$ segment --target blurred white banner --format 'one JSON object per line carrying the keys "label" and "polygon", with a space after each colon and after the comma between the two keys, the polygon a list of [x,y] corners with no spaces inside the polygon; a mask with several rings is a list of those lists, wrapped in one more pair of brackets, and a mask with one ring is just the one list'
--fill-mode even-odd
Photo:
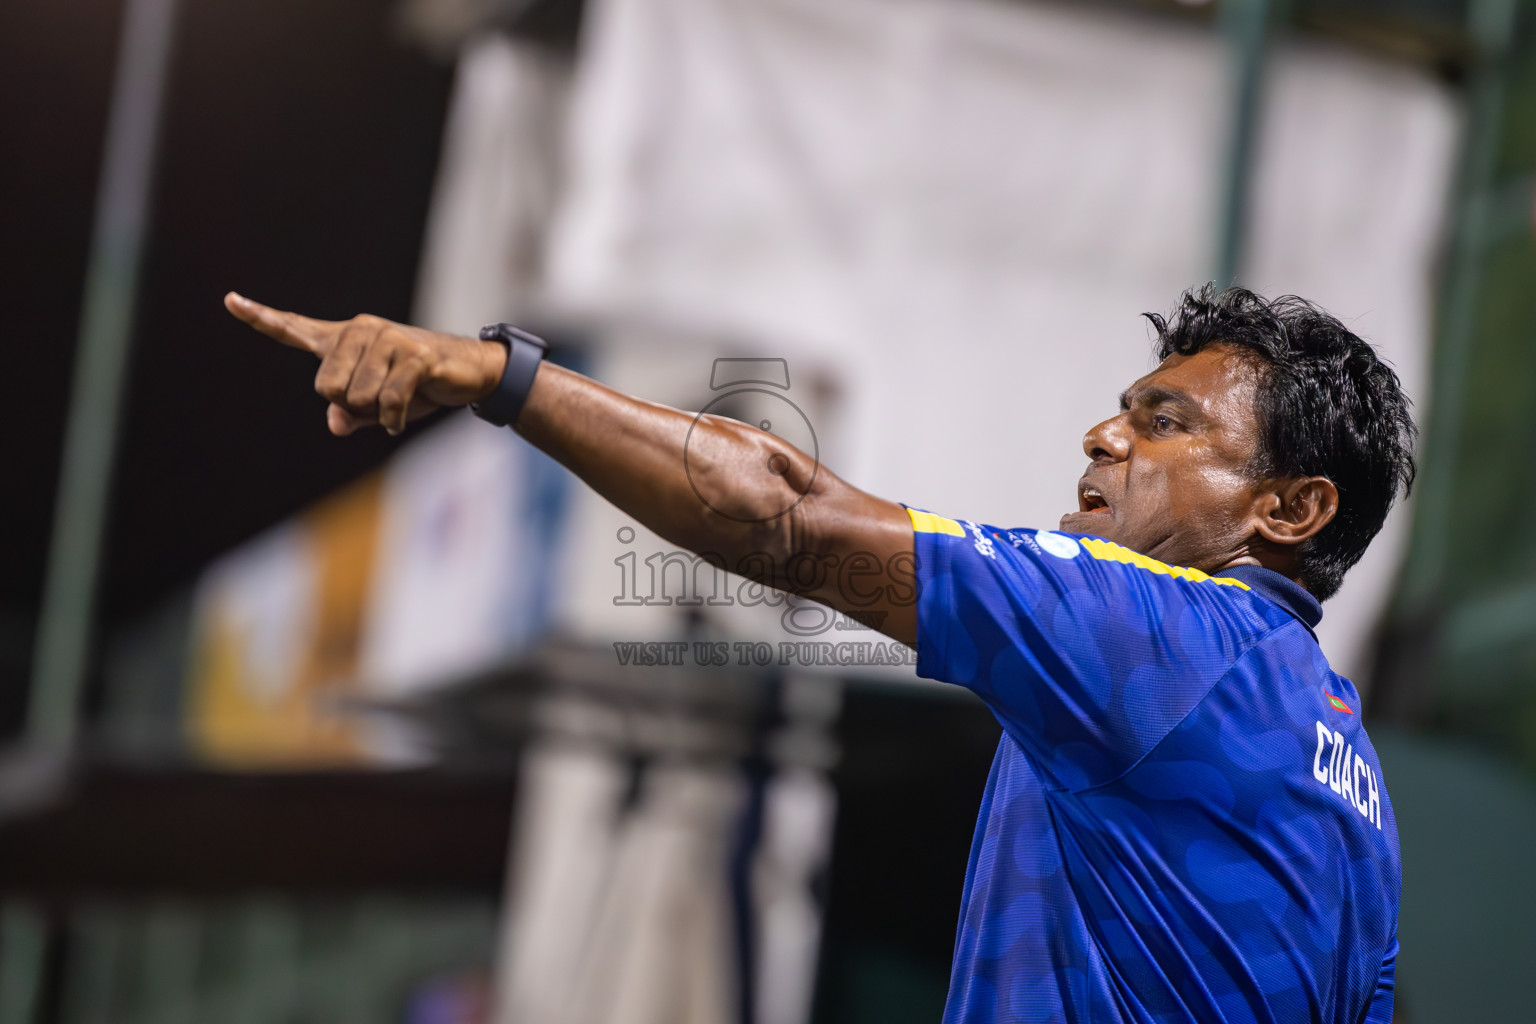
{"label": "blurred white banner", "polygon": [[[726,340],[833,367],[843,406],[834,470],[877,494],[1002,525],[1050,526],[1073,504],[1084,430],[1115,410],[1115,394],[1150,367],[1148,331],[1137,314],[1165,310],[1209,273],[1229,102],[1223,41],[1206,29],[1149,14],[981,0],[599,0],[592,5],[572,106],[567,189],[548,257],[548,301],[569,314],[624,330],[661,325],[700,343],[701,359]],[[1246,281],[1265,292],[1297,292],[1321,302],[1383,348],[1414,394],[1423,395],[1430,272],[1457,122],[1450,98],[1426,76],[1341,51],[1282,45],[1272,57]],[[1326,609],[1323,642],[1341,672],[1361,671],[1370,630],[1395,572],[1402,518]],[[567,607],[576,627],[596,634],[611,624],[611,546],[594,534],[593,565]]]}

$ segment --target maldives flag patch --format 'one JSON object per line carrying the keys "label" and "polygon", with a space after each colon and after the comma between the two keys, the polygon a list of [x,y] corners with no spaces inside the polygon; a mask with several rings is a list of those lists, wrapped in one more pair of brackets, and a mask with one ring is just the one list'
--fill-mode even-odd
{"label": "maldives flag patch", "polygon": [[1324,693],[1332,707],[1337,710],[1347,714],[1353,714],[1351,708],[1341,699],[1325,691]]}

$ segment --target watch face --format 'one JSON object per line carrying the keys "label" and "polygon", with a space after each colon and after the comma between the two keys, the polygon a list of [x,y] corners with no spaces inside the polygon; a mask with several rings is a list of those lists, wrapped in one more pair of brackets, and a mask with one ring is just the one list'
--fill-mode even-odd
{"label": "watch face", "polygon": [[[696,494],[710,509],[727,518],[740,522],[768,521],[794,508],[809,490],[815,478],[816,469],[786,490],[783,479],[791,464],[791,448],[810,456],[819,470],[819,450],[814,430],[805,414],[783,394],[773,389],[745,386],[721,394],[701,410],[689,430],[684,451],[685,470]],[[699,420],[706,414],[734,419],[764,431],[774,439],[760,465],[742,467],[725,462],[731,456],[725,451],[709,451],[707,435],[698,430]],[[764,494],[778,496],[765,508]]]}

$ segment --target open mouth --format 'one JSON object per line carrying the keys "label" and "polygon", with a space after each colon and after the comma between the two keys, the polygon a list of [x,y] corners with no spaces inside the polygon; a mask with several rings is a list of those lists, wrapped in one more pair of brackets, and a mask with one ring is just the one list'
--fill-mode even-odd
{"label": "open mouth", "polygon": [[1080,502],[1080,511],[1091,513],[1108,513],[1112,510],[1101,493],[1093,487],[1082,487],[1079,492]]}

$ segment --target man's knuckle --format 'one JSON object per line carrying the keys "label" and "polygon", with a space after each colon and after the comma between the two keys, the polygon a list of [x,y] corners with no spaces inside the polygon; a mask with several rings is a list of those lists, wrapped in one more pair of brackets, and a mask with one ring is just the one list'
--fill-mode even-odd
{"label": "man's knuckle", "polygon": [[331,401],[338,401],[343,397],[344,391],[335,374],[322,373],[316,376],[314,384],[315,391],[321,396]]}

